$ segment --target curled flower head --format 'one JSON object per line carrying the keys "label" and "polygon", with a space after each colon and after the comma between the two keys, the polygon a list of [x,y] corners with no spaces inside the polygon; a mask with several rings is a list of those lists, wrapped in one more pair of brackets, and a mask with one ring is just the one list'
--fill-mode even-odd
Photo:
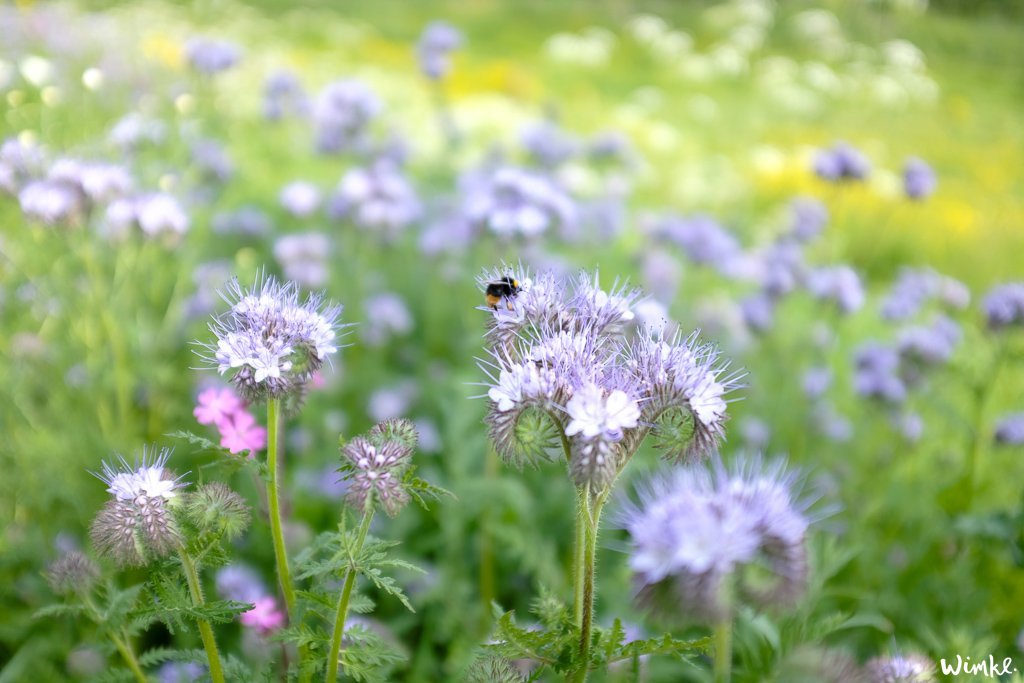
{"label": "curled flower head", "polygon": [[989,329],[996,330],[1013,326],[1024,326],[1024,282],[1013,282],[994,287],[984,298],[983,307]]}
{"label": "curled flower head", "polygon": [[100,554],[112,557],[119,564],[128,566],[144,564],[153,557],[165,556],[174,550],[180,542],[178,529],[170,508],[177,492],[184,484],[166,465],[171,451],[161,448],[158,453],[144,448],[142,458],[131,465],[122,457],[117,465],[103,463],[102,471],[95,475],[108,485],[107,491],[114,496],[97,515],[92,524],[91,535],[94,544]]}
{"label": "curled flower head", "polygon": [[62,595],[67,595],[77,592],[88,592],[95,584],[99,577],[99,569],[94,561],[80,551],[73,550],[66,553],[48,566],[46,573],[46,579],[55,593]]}
{"label": "curled flower head", "polygon": [[[701,467],[679,468],[667,476],[653,479],[640,489],[638,504],[628,506],[621,518],[631,537],[632,548],[630,561],[643,601],[658,609],[716,620],[728,617],[732,610],[731,599],[737,597],[759,604],[787,604],[801,595],[807,574],[805,540],[810,521],[805,506],[794,494],[795,475],[786,472],[781,463],[767,464],[755,459],[728,470],[717,461],[712,469]],[[745,572],[748,566],[766,571]]]}
{"label": "curled flower head", "polygon": [[918,654],[898,655],[883,657],[877,657],[869,661],[865,667],[868,676],[868,680],[872,683],[929,683],[935,680],[934,676],[935,668],[934,663],[924,656]]}
{"label": "curled flower head", "polygon": [[341,449],[345,478],[350,481],[346,500],[356,510],[363,511],[369,499],[380,504],[388,515],[395,516],[409,500],[409,495],[405,488],[404,475],[409,466],[416,441],[414,427],[405,420],[396,420],[377,425],[367,438],[359,437],[353,439]]}
{"label": "curled flower head", "polygon": [[219,374],[229,376],[241,396],[251,403],[297,395],[329,356],[337,351],[338,318],[341,312],[340,305],[324,305],[322,295],[311,295],[300,304],[296,285],[291,282],[281,283],[271,276],[260,276],[251,289],[244,289],[234,280],[224,297],[231,305],[230,310],[215,319],[210,328],[217,338],[216,346],[202,345],[209,355],[203,359],[217,367]]}

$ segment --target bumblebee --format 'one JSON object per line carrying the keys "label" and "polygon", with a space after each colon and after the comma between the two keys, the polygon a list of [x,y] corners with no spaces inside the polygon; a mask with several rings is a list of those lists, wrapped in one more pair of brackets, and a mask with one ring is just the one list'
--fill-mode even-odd
{"label": "bumblebee", "polygon": [[499,304],[503,299],[507,301],[508,309],[512,309],[511,301],[520,291],[520,286],[519,281],[510,275],[506,275],[505,277],[488,283],[485,293],[485,300],[488,306],[493,309],[497,309]]}

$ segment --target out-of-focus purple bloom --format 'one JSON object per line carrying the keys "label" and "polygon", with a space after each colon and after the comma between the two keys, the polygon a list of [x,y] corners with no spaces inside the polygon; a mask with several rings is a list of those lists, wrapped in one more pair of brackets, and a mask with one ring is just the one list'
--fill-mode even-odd
{"label": "out-of-focus purple bloom", "polygon": [[932,683],[934,679],[935,665],[923,655],[913,654],[906,655],[898,654],[888,657],[877,657],[867,662],[865,666],[865,671],[871,683]]}
{"label": "out-of-focus purple bloom", "polygon": [[929,268],[902,268],[896,282],[882,303],[881,316],[888,320],[904,320],[917,314],[930,299],[938,298],[949,308],[964,309],[970,302],[970,292],[964,284],[952,278],[940,274]]}
{"label": "out-of-focus purple bloom", "polygon": [[906,161],[903,174],[905,192],[908,198],[917,200],[926,198],[933,194],[937,186],[937,178],[931,166],[921,159],[913,157]]}
{"label": "out-of-focus purple bloom", "polygon": [[341,80],[329,84],[323,88],[316,101],[313,113],[315,132],[316,147],[319,152],[327,154],[335,154],[347,151],[359,151],[366,144],[370,125],[382,109],[382,105],[374,93],[364,83],[354,80]]}
{"label": "out-of-focus purple bloom", "polygon": [[520,136],[520,141],[523,147],[534,162],[546,168],[554,168],[564,163],[576,155],[579,144],[554,123],[550,121],[543,121],[526,126]]}
{"label": "out-of-focus purple bloom", "polygon": [[331,198],[328,210],[332,218],[349,218],[359,227],[380,233],[389,238],[394,238],[407,226],[421,215],[421,205],[413,187],[395,164],[380,158],[370,166],[353,168],[343,176]]}
{"label": "out-of-focus purple bloom", "polygon": [[755,332],[763,333],[771,329],[774,324],[775,312],[775,300],[771,297],[764,293],[757,293],[743,298],[740,302],[740,309],[743,321],[747,328]]}
{"label": "out-of-focus purple bloom", "polygon": [[308,115],[311,107],[308,97],[297,77],[289,71],[279,70],[269,76],[264,83],[263,96],[263,109],[265,118],[271,121],[277,121],[288,116],[304,117]]}
{"label": "out-of-focus purple bloom", "polygon": [[379,422],[400,417],[406,414],[419,392],[418,386],[414,380],[406,380],[395,385],[379,389],[372,393],[368,401],[367,411],[371,418]]}
{"label": "out-of-focus purple bloom", "polygon": [[370,297],[364,302],[365,322],[361,329],[363,338],[368,346],[379,346],[385,343],[393,336],[402,336],[407,334],[413,329],[413,318],[403,299],[399,295],[389,292],[383,292]]}
{"label": "out-of-focus purple bloom", "polygon": [[630,166],[636,162],[636,153],[628,137],[621,132],[612,130],[600,132],[592,137],[586,147],[586,154],[594,162],[599,164],[613,162],[626,166]]}
{"label": "out-of-focus purple bloom", "polygon": [[463,251],[470,245],[475,232],[474,227],[467,217],[460,212],[451,212],[443,215],[426,226],[419,238],[419,248],[425,255],[432,256],[443,253],[451,253]]}
{"label": "out-of-focus purple bloom", "polygon": [[990,290],[983,300],[983,308],[986,316],[988,327],[995,330],[1011,326],[1024,326],[1024,282],[1014,282],[997,286]]}
{"label": "out-of-focus purple bloom", "polygon": [[161,666],[157,673],[159,683],[192,683],[205,675],[206,671],[206,667],[196,662],[167,662]]}
{"label": "out-of-focus purple bloom", "polygon": [[924,430],[924,421],[920,414],[910,411],[902,411],[895,419],[896,426],[903,437],[909,442],[914,443],[920,440]]}
{"label": "out-of-focus purple bloom", "polygon": [[900,334],[897,346],[904,367],[936,365],[946,362],[952,355],[962,335],[959,325],[947,317],[939,315],[930,326],[915,326],[904,329]]}
{"label": "out-of-focus purple bloom", "polygon": [[65,224],[75,224],[81,217],[84,210],[84,198],[77,188],[69,183],[50,180],[31,181],[20,190],[18,197],[21,209],[29,219],[50,225]]}
{"label": "out-of-focus purple bloom", "polygon": [[273,250],[275,258],[281,265],[286,279],[292,280],[304,287],[311,289],[320,288],[326,284],[329,276],[328,261],[330,254],[330,241],[327,235],[317,232],[285,235],[275,242]]}
{"label": "out-of-focus purple bloom", "polygon": [[838,443],[845,443],[853,437],[853,426],[849,419],[837,412],[830,402],[819,400],[814,406],[812,413],[812,418],[818,431],[831,441]]}
{"label": "out-of-focus purple bloom", "polygon": [[312,183],[305,181],[293,181],[282,188],[279,197],[279,202],[283,208],[296,218],[307,218],[317,211],[321,202],[321,193],[318,187]]}
{"label": "out-of-focus purple bloom", "polygon": [[781,241],[770,245],[767,249],[755,254],[759,263],[757,278],[764,292],[775,299],[793,291],[805,276],[806,269],[802,246],[791,242]]}
{"label": "out-of-focus purple bloom", "polygon": [[1024,444],[1024,413],[1015,413],[1004,417],[1000,420],[996,427],[994,436],[997,443],[1008,445],[1020,445]]}
{"label": "out-of-focus purple bloom", "polygon": [[767,447],[771,439],[771,427],[765,421],[755,417],[748,417],[743,419],[739,426],[739,431],[744,444],[748,448],[754,451],[761,451]]}
{"label": "out-of-focus purple bloom", "polygon": [[135,219],[142,232],[150,237],[158,237],[162,235],[169,235],[175,238],[179,238],[187,232],[190,226],[190,220],[188,215],[177,199],[167,193],[155,193],[136,198],[134,202],[135,214]]}
{"label": "out-of-focus purple bloom", "polygon": [[416,53],[421,70],[429,79],[438,80],[445,77],[451,69],[450,53],[460,47],[463,41],[463,36],[454,26],[442,21],[436,21],[428,24],[419,38],[416,48]]}
{"label": "out-of-focus purple bloom", "polygon": [[861,280],[858,274],[848,266],[822,267],[811,271],[807,274],[806,281],[807,288],[817,299],[834,301],[842,313],[849,314],[859,310],[865,302],[865,294]]}
{"label": "out-of-focus purple bloom", "polygon": [[564,225],[576,220],[576,207],[570,198],[548,177],[511,167],[504,167],[498,169],[480,183],[468,189],[463,208],[466,216],[473,224],[484,226],[499,236],[508,237],[516,235],[535,237],[553,227]]}
{"label": "out-of-focus purple bloom", "polygon": [[847,143],[841,141],[833,144],[831,148],[820,150],[817,154],[814,161],[814,169],[816,174],[823,179],[831,181],[852,180],[863,180],[869,175],[871,168],[867,158],[858,150]]}
{"label": "out-of-focus purple bloom", "polygon": [[213,231],[219,234],[237,234],[249,237],[259,237],[268,234],[272,228],[272,224],[268,215],[255,206],[242,206],[232,211],[222,212],[215,215],[212,220]]}
{"label": "out-of-focus purple bloom", "polygon": [[689,217],[670,216],[655,228],[656,233],[680,246],[695,264],[710,265],[720,270],[727,270],[731,261],[741,254],[741,247],[735,237],[711,217],[704,215],[696,215]]}
{"label": "out-of-focus purple bloom", "polygon": [[900,358],[897,349],[874,342],[869,342],[860,346],[855,355],[856,372],[854,382],[857,393],[866,398],[874,398],[893,403],[900,403],[905,400],[907,389],[899,374]]}
{"label": "out-of-focus purple bloom", "polygon": [[234,165],[223,145],[216,140],[206,139],[194,144],[191,149],[192,161],[204,179],[221,183],[228,181],[234,173]]}
{"label": "out-of-focus purple bloom", "polygon": [[820,397],[827,391],[832,381],[832,371],[826,366],[820,366],[811,368],[804,373],[802,381],[802,386],[804,393],[808,398],[813,399]]}
{"label": "out-of-focus purple bloom", "polygon": [[109,134],[110,142],[126,151],[131,151],[143,144],[156,144],[162,142],[166,135],[166,125],[160,121],[146,118],[137,112],[131,112],[117,122]]}
{"label": "out-of-focus purple bloom", "polygon": [[[807,574],[805,538],[810,524],[805,504],[796,497],[796,476],[786,471],[782,463],[764,464],[759,460],[742,462],[729,471],[716,459],[712,471],[702,467],[678,468],[669,475],[651,480],[639,490],[640,503],[630,507],[623,513],[623,525],[630,534],[632,547],[630,562],[644,603],[665,613],[714,620],[727,619],[736,606],[726,594],[760,604],[790,604],[803,593]],[[764,566],[775,576],[773,584],[752,586],[732,579],[740,567],[754,563]]]}
{"label": "out-of-focus purple bloom", "polygon": [[232,264],[224,260],[218,260],[198,264],[193,271],[192,280],[195,286],[195,293],[185,302],[186,317],[191,320],[211,314],[215,309],[219,301],[215,291],[221,284],[230,279],[232,272]]}
{"label": "out-of-focus purple bloom", "polygon": [[256,571],[247,565],[239,564],[230,564],[218,570],[216,574],[215,582],[217,593],[222,599],[249,603],[253,603],[260,598],[267,595],[267,589],[262,579]]}
{"label": "out-of-focus purple bloom", "polygon": [[226,41],[198,37],[187,40],[184,50],[185,57],[190,66],[198,72],[211,75],[225,71],[236,65],[241,58],[241,50],[236,44]]}
{"label": "out-of-focus purple bloom", "polygon": [[818,237],[825,227],[829,219],[828,210],[822,202],[813,197],[795,197],[790,203],[790,209],[792,217],[788,233],[799,242],[806,243]]}
{"label": "out-of-focus purple bloom", "polygon": [[664,303],[671,303],[678,291],[682,278],[682,268],[677,258],[666,250],[656,249],[649,249],[644,252],[641,265],[642,279],[645,288],[652,293],[653,297]]}

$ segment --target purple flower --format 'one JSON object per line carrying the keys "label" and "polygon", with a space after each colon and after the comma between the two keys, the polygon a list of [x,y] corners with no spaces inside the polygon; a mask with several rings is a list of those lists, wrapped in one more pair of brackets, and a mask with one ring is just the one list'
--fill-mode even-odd
{"label": "purple flower", "polygon": [[867,662],[865,670],[871,683],[930,683],[935,680],[933,675],[935,670],[934,664],[924,656],[916,654],[897,655],[886,657],[877,657]]}
{"label": "purple flower", "polygon": [[818,151],[814,161],[814,169],[816,174],[823,179],[831,181],[856,180],[863,180],[870,174],[870,164],[864,155],[858,150],[846,143],[841,141],[833,144],[831,148]]}
{"label": "purple flower", "polygon": [[228,181],[234,173],[234,165],[223,145],[216,140],[206,139],[195,143],[191,148],[192,161],[204,179],[220,183]]}
{"label": "purple flower", "polygon": [[451,67],[449,54],[460,47],[463,41],[463,35],[455,28],[444,21],[436,21],[427,25],[420,37],[416,47],[416,52],[419,62],[420,68],[424,75],[433,80],[439,80],[447,75]]}
{"label": "purple flower", "polygon": [[834,301],[842,313],[847,314],[855,312],[861,308],[865,301],[865,292],[859,275],[849,266],[820,267],[807,273],[806,284],[807,288],[816,299]]}
{"label": "purple flower", "polygon": [[554,168],[566,162],[576,155],[578,147],[578,143],[551,121],[544,121],[526,126],[520,136],[521,144],[534,162],[546,168]]}
{"label": "purple flower", "polygon": [[853,427],[850,421],[836,410],[832,404],[823,400],[819,400],[813,405],[812,418],[817,430],[829,440],[838,443],[848,442],[853,436]]}
{"label": "purple flower", "polygon": [[342,178],[331,200],[328,213],[335,218],[349,218],[359,227],[380,233],[389,238],[394,238],[407,226],[419,218],[421,211],[420,203],[413,187],[395,164],[381,158],[368,167],[359,167],[349,170]]}
{"label": "purple flower", "polygon": [[281,265],[286,278],[293,281],[306,288],[318,288],[324,286],[329,279],[328,262],[331,244],[327,235],[317,232],[309,233],[284,235],[275,242],[273,249],[274,256]]}
{"label": "purple flower", "polygon": [[905,192],[908,198],[916,200],[925,199],[935,192],[937,184],[936,175],[931,167],[921,159],[913,157],[906,161],[903,174]]}
{"label": "purple flower", "polygon": [[321,194],[319,188],[312,183],[305,181],[293,181],[282,188],[279,197],[280,205],[293,216],[297,218],[308,218],[319,208],[321,201]]}
{"label": "purple flower", "polygon": [[1016,446],[1024,444],[1024,413],[1015,413],[1002,418],[997,425],[995,431],[995,439],[997,443]]}
{"label": "purple flower", "polygon": [[186,44],[184,49],[185,57],[190,66],[198,72],[210,75],[225,71],[237,64],[241,57],[241,50],[232,42],[202,38],[191,38]]}
{"label": "purple flower", "polygon": [[983,300],[983,307],[989,328],[995,330],[1011,326],[1024,326],[1024,282],[1015,282],[997,286],[990,290]]}
{"label": "purple flower", "polygon": [[80,220],[85,208],[82,194],[72,185],[65,182],[49,180],[31,181],[23,187],[18,196],[22,212],[30,219],[49,225],[64,224],[73,224]]}
{"label": "purple flower", "polygon": [[496,170],[467,191],[462,209],[471,224],[482,226],[503,237],[519,235],[526,237],[535,237],[556,226],[562,226],[575,221],[577,209],[572,201],[550,178],[512,167],[504,167]]}
{"label": "purple flower", "polygon": [[775,312],[775,299],[764,293],[758,293],[743,298],[740,302],[740,309],[744,324],[751,330],[755,332],[767,332],[773,327]]}
{"label": "purple flower", "polygon": [[277,121],[289,115],[300,117],[304,117],[308,115],[311,106],[307,96],[297,77],[290,72],[280,69],[267,78],[264,84],[263,95],[263,109],[265,118],[271,121]]}
{"label": "purple flower", "polygon": [[243,206],[232,211],[222,212],[215,215],[212,221],[213,231],[219,234],[237,234],[252,237],[259,237],[265,235],[271,231],[272,227],[271,221],[267,214],[255,206]]}
{"label": "purple flower", "polygon": [[897,344],[904,376],[912,383],[917,380],[920,373],[925,367],[944,363],[950,359],[962,335],[959,325],[947,317],[939,315],[930,326],[916,326],[905,328],[900,334]]}
{"label": "purple flower", "polygon": [[202,357],[223,375],[228,374],[240,395],[250,402],[258,402],[291,394],[305,385],[326,359],[337,350],[338,319],[342,306],[332,305],[324,306],[322,295],[310,295],[300,304],[296,284],[291,282],[281,283],[271,276],[259,276],[251,289],[243,289],[235,280],[223,296],[231,305],[230,310],[215,319],[210,328],[217,338],[216,345],[200,345],[208,355]]}
{"label": "purple flower", "polygon": [[114,466],[104,461],[101,473],[93,473],[106,484],[113,497],[97,515],[91,527],[91,535],[94,545],[99,553],[110,557],[122,566],[141,565],[153,557],[167,555],[178,545],[179,536],[173,517],[167,505],[184,485],[166,466],[170,453],[169,449],[151,450],[144,448],[141,459],[136,459],[133,467],[122,456]]}
{"label": "purple flower", "polygon": [[351,482],[346,495],[347,502],[358,511],[363,511],[370,496],[392,517],[409,501],[409,495],[403,484],[403,476],[410,463],[413,447],[396,440],[379,440],[376,444],[362,437],[356,437],[342,448],[342,458],[347,467],[346,478]]}
{"label": "purple flower", "polygon": [[681,247],[693,263],[701,265],[709,265],[721,271],[727,270],[734,259],[740,255],[741,247],[736,238],[711,217],[704,215],[696,215],[689,217],[668,216],[656,229],[656,233]]}
{"label": "purple flower", "polygon": [[357,151],[365,146],[370,126],[381,110],[382,106],[375,94],[363,83],[353,80],[341,80],[329,84],[323,88],[316,101],[313,113],[316,147],[319,152],[327,154],[336,154],[346,151]]}
{"label": "purple flower", "polygon": [[952,278],[940,274],[929,268],[902,268],[896,282],[882,303],[881,316],[888,320],[903,320],[916,315],[931,299],[938,299],[949,308],[964,309],[970,302],[970,292],[964,284]]}
{"label": "purple flower", "polygon": [[[716,459],[711,470],[703,467],[674,468],[669,474],[653,478],[639,489],[639,502],[625,509],[621,521],[631,537],[630,563],[644,603],[667,614],[718,620],[728,617],[734,608],[726,594],[760,604],[790,604],[803,593],[807,572],[805,540],[810,523],[805,506],[793,493],[798,479],[779,462],[765,465],[761,460],[743,461],[729,471]],[[772,585],[747,585],[739,568],[756,563],[767,569],[775,577]]]}
{"label": "purple flower", "polygon": [[828,390],[832,380],[832,371],[826,366],[820,366],[809,369],[805,372],[803,376],[802,386],[804,393],[808,398],[813,399],[820,397]]}
{"label": "purple flower", "polygon": [[799,242],[804,243],[811,241],[820,235],[829,220],[828,210],[822,202],[812,197],[796,197],[789,203],[792,217],[789,230],[789,234]]}
{"label": "purple flower", "polygon": [[215,584],[218,595],[223,599],[249,603],[253,603],[260,598],[267,595],[267,590],[263,581],[257,572],[249,566],[241,564],[230,564],[218,570],[216,574]]}
{"label": "purple flower", "polygon": [[855,355],[856,369],[854,383],[857,393],[866,398],[874,398],[893,403],[901,403],[906,399],[907,389],[899,374],[900,359],[898,351],[894,348],[882,345],[876,342],[869,342],[860,346]]}
{"label": "purple flower", "polygon": [[397,294],[389,292],[383,292],[370,297],[364,302],[365,322],[361,329],[363,339],[370,346],[381,346],[394,336],[403,336],[412,331],[414,323],[412,316],[404,300]]}

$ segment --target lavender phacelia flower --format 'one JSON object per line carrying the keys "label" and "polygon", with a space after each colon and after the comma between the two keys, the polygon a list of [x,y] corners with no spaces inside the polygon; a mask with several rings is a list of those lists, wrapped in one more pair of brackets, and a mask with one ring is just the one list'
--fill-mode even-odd
{"label": "lavender phacelia flower", "polygon": [[379,159],[369,166],[350,169],[341,179],[331,199],[328,211],[332,218],[348,218],[361,228],[375,232],[392,239],[420,216],[421,208],[416,192],[396,164],[384,159]]}
{"label": "lavender phacelia flower", "polygon": [[215,233],[222,234],[236,234],[251,237],[262,237],[272,230],[272,223],[268,215],[255,206],[243,206],[236,209],[216,214],[212,220],[212,226]]}
{"label": "lavender phacelia flower", "polygon": [[394,336],[403,336],[412,331],[414,323],[412,316],[404,300],[397,294],[389,292],[383,292],[371,296],[364,302],[365,322],[361,330],[363,340],[370,346],[381,346]]}
{"label": "lavender phacelia flower", "polygon": [[349,483],[345,499],[354,509],[363,512],[371,496],[374,503],[380,504],[389,516],[395,516],[410,499],[404,480],[417,440],[415,428],[408,420],[391,420],[377,425],[366,438],[358,437],[348,442],[341,450],[344,477]]}
{"label": "lavender phacelia flower", "polygon": [[[795,494],[797,476],[785,470],[783,463],[764,464],[759,460],[746,461],[728,471],[717,459],[712,467],[681,467],[647,482],[639,491],[639,502],[623,511],[622,521],[631,538],[631,562],[641,602],[666,614],[719,621],[733,614],[735,598],[761,605],[791,605],[804,591],[807,574],[806,538],[810,522],[806,505]],[[773,580],[752,580],[743,570],[751,565],[767,571]]]}
{"label": "lavender phacelia flower", "polygon": [[856,180],[863,180],[870,174],[870,164],[867,159],[859,150],[844,142],[835,142],[831,148],[820,150],[817,154],[814,161],[814,169],[816,174],[823,179],[831,181]]}
{"label": "lavender phacelia flower", "polygon": [[327,154],[335,154],[347,151],[358,151],[366,145],[370,126],[382,109],[380,101],[366,85],[356,80],[342,80],[327,84],[320,93],[314,106],[313,117],[315,132],[316,147],[319,152]]}
{"label": "lavender phacelia flower", "polygon": [[21,209],[25,216],[31,219],[48,225],[67,224],[74,224],[80,221],[85,209],[84,197],[75,186],[66,182],[50,180],[38,180],[27,183],[20,191],[18,197]]}
{"label": "lavender phacelia flower", "polygon": [[930,683],[934,681],[935,665],[929,659],[921,655],[916,654],[898,655],[874,658],[865,664],[865,670],[871,683]]}
{"label": "lavender phacelia flower", "polygon": [[201,73],[211,75],[225,71],[236,65],[241,57],[241,51],[237,45],[228,41],[217,40],[199,37],[188,40],[184,49],[184,54],[187,61],[192,68]]}
{"label": "lavender phacelia flower", "polygon": [[218,570],[216,574],[215,583],[217,592],[223,599],[249,603],[253,603],[258,599],[268,594],[262,579],[256,571],[247,565],[239,564],[230,564]]}
{"label": "lavender phacelia flower", "polygon": [[416,44],[416,53],[422,73],[432,80],[438,80],[444,78],[451,69],[450,53],[460,47],[463,41],[463,36],[456,28],[443,21],[435,21],[427,25]]}
{"label": "lavender phacelia flower", "polygon": [[866,342],[856,351],[855,358],[856,369],[854,383],[857,393],[866,398],[873,398],[892,403],[901,403],[906,399],[907,387],[899,374],[900,366],[900,357],[897,349],[874,342]]}
{"label": "lavender phacelia flower", "polygon": [[933,194],[937,186],[937,180],[934,170],[922,159],[912,157],[907,160],[904,167],[903,175],[905,192],[908,198],[916,200],[924,199]]}
{"label": "lavender phacelia flower", "polygon": [[712,266],[720,271],[727,271],[733,260],[741,254],[741,247],[735,237],[711,217],[704,215],[696,215],[688,217],[670,216],[656,227],[656,234],[663,237],[680,246],[693,263]]}
{"label": "lavender phacelia flower", "polygon": [[796,197],[790,203],[790,209],[792,216],[788,234],[797,241],[803,243],[809,242],[819,236],[827,224],[829,217],[828,210],[822,202],[812,197]]}
{"label": "lavender phacelia flower", "polygon": [[1024,444],[1024,413],[1015,413],[1004,417],[997,423],[994,434],[996,442],[1005,445],[1015,446]]}
{"label": "lavender phacelia flower", "polygon": [[313,289],[321,287],[327,283],[329,275],[328,264],[331,242],[327,235],[317,232],[283,235],[274,244],[273,251],[275,258],[281,265],[285,277],[304,287]]}
{"label": "lavender phacelia flower", "polygon": [[970,303],[970,292],[964,284],[955,279],[941,274],[929,268],[902,268],[896,282],[882,303],[881,316],[888,320],[902,320],[915,316],[930,300],[937,299],[948,308],[963,309]]}
{"label": "lavender phacelia flower", "polygon": [[997,286],[990,290],[983,300],[983,307],[989,329],[996,330],[1013,326],[1024,326],[1024,282],[1014,282]]}
{"label": "lavender phacelia flower", "polygon": [[802,385],[804,395],[811,399],[819,398],[827,391],[832,381],[832,372],[830,368],[826,366],[818,366],[809,369],[803,374]]}
{"label": "lavender phacelia flower", "polygon": [[850,266],[835,266],[816,269],[807,274],[806,281],[807,288],[813,296],[821,300],[833,301],[842,313],[849,314],[857,311],[863,306],[866,296],[860,276]]}
{"label": "lavender phacelia flower", "polygon": [[296,76],[289,71],[279,70],[270,75],[264,83],[263,94],[263,107],[264,117],[271,121],[277,121],[289,115],[299,117],[304,117],[308,115],[311,107],[308,97]]}
{"label": "lavender phacelia flower", "polygon": [[122,566],[142,565],[155,557],[165,556],[173,551],[180,542],[178,530],[170,507],[179,489],[184,486],[179,477],[166,467],[170,454],[168,449],[153,450],[143,449],[142,459],[131,465],[122,457],[115,466],[104,461],[102,471],[95,475],[108,485],[107,491],[114,496],[95,517],[91,529],[91,537],[98,552],[113,559]]}
{"label": "lavender phacelia flower", "polygon": [[282,188],[279,197],[280,205],[293,216],[297,218],[307,218],[317,211],[322,200],[320,189],[312,183],[305,181],[293,181]]}
{"label": "lavender phacelia flower", "polygon": [[484,227],[502,237],[522,236],[535,237],[552,228],[573,222],[576,218],[576,207],[567,194],[552,180],[546,176],[511,167],[502,167],[469,188],[463,206],[464,214],[472,224]]}
{"label": "lavender phacelia flower", "polygon": [[223,183],[229,180],[234,173],[235,167],[225,148],[220,142],[210,139],[206,139],[195,142],[191,149],[192,162],[200,173],[204,180]]}
{"label": "lavender phacelia flower", "polygon": [[546,120],[526,126],[520,134],[520,143],[530,157],[532,161],[546,168],[556,168],[576,155],[579,144],[552,121]]}
{"label": "lavender phacelia flower", "polygon": [[230,310],[215,318],[210,328],[217,338],[216,345],[202,344],[206,355],[202,357],[223,375],[228,375],[242,397],[252,403],[289,396],[301,390],[328,357],[337,351],[338,319],[342,309],[340,305],[325,305],[321,294],[310,295],[300,304],[297,285],[292,282],[281,283],[271,276],[259,276],[251,289],[244,289],[234,280],[223,297],[231,304]]}

